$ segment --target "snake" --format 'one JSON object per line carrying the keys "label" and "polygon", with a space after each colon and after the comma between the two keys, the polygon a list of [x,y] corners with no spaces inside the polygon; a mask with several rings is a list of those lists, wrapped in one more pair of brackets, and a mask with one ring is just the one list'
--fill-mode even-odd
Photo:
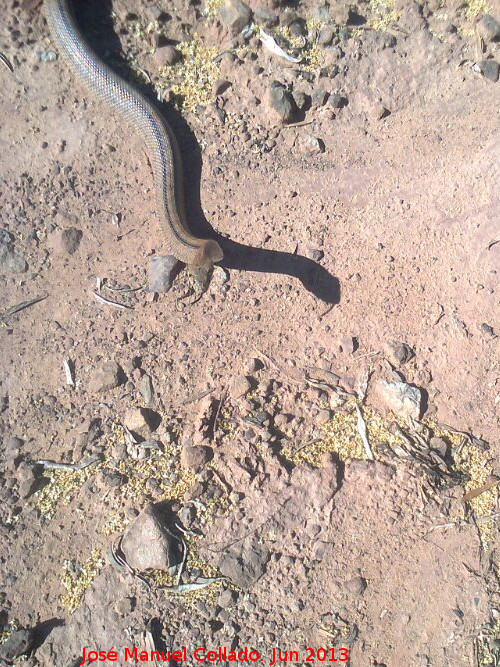
{"label": "snake", "polygon": [[77,23],[72,5],[68,0],[44,0],[45,15],[54,44],[73,75],[89,92],[113,109],[143,140],[152,169],[157,208],[161,222],[167,253],[186,264],[198,287],[206,287],[215,263],[223,260],[223,252],[218,242],[211,239],[200,239],[193,235],[186,220],[182,165],[179,147],[172,128],[158,110],[141,92],[111,69],[94,51],[87,43]]}

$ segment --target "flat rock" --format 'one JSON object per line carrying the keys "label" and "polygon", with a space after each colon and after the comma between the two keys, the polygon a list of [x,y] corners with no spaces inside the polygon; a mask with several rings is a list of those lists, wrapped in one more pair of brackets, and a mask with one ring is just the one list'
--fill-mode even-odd
{"label": "flat rock", "polygon": [[155,255],[149,258],[148,273],[148,288],[150,292],[162,293],[166,292],[170,289],[177,274],[180,264],[178,260],[172,255],[163,256]]}
{"label": "flat rock", "polygon": [[194,446],[191,444],[185,444],[181,450],[180,461],[182,466],[189,469],[198,470],[204,467],[207,463],[211,461],[213,457],[213,451],[210,447],[202,445]]}
{"label": "flat rock", "polygon": [[269,552],[264,548],[258,545],[246,548],[242,551],[238,553],[230,552],[224,555],[219,564],[219,568],[222,574],[232,581],[236,585],[245,590],[249,588],[261,578],[265,572],[266,568],[266,564],[269,558]]}
{"label": "flat rock", "polygon": [[408,384],[404,382],[391,382],[384,380],[379,380],[376,384],[376,391],[379,397],[387,408],[388,408],[398,416],[405,417],[412,417],[415,419],[420,419],[422,408],[422,390],[416,386]]}
{"label": "flat rock", "polygon": [[252,12],[249,6],[241,0],[224,0],[224,1],[219,10],[219,16],[223,24],[229,29],[233,36],[236,36],[251,22]]}
{"label": "flat rock", "polygon": [[0,243],[0,273],[23,273],[27,271],[28,267],[26,260],[11,247]]}
{"label": "flat rock", "polygon": [[242,375],[238,375],[233,378],[229,386],[229,394],[233,400],[237,400],[245,396],[251,389],[252,385],[248,377]]}
{"label": "flat rock", "polygon": [[123,382],[125,376],[123,370],[120,365],[113,361],[107,361],[99,368],[94,371],[90,381],[90,388],[93,393],[107,391],[116,388]]}
{"label": "flat rock", "polygon": [[153,569],[167,570],[179,562],[179,543],[169,531],[165,523],[164,518],[156,506],[149,504],[140,514],[125,532],[121,544],[121,548],[130,566],[135,569],[141,571]]}

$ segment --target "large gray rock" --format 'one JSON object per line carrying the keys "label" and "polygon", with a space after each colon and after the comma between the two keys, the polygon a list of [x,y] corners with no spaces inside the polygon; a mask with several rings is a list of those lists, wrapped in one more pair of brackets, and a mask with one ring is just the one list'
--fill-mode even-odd
{"label": "large gray rock", "polygon": [[227,27],[235,37],[251,22],[252,12],[249,6],[241,0],[224,0],[224,1],[219,10],[219,16],[223,24]]}

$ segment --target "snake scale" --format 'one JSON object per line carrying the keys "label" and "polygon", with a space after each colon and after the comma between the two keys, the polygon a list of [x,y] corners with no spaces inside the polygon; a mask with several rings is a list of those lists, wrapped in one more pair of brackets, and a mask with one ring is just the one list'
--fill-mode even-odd
{"label": "snake scale", "polygon": [[157,208],[162,222],[167,252],[186,264],[198,284],[205,285],[214,263],[223,259],[223,253],[217,241],[196,238],[189,230],[186,220],[181,159],[176,139],[171,128],[153,105],[137,90],[108,67],[87,44],[75,20],[71,5],[67,0],[44,0],[45,13],[53,41],[72,72],[89,91],[121,115],[140,136],[144,142],[152,167],[157,198]]}

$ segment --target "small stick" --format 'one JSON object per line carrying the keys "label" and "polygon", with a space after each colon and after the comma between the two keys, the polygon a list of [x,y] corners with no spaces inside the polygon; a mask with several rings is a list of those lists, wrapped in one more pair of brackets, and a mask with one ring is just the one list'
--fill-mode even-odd
{"label": "small stick", "polygon": [[77,464],[73,464],[56,462],[48,460],[40,460],[33,462],[37,465],[40,465],[47,469],[63,470],[70,471],[77,471],[82,470],[98,462],[102,461],[102,456],[94,456],[86,461]]}
{"label": "small stick", "polygon": [[100,295],[95,292],[93,292],[95,299],[99,302],[103,304],[112,306],[119,309],[131,309],[131,306],[130,306],[113,301],[104,297]]}

